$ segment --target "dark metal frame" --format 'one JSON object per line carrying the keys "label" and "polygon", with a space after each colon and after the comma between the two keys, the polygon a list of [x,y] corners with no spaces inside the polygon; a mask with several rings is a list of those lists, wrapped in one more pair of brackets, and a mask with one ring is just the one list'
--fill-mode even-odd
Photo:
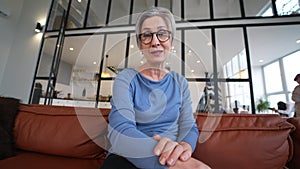
{"label": "dark metal frame", "polygon": [[[248,82],[250,87],[252,113],[255,113],[254,93],[253,91],[251,65],[248,39],[247,30],[248,27],[265,26],[286,25],[291,25],[300,24],[300,21],[283,22],[269,23],[253,23],[224,25],[220,24],[221,25],[208,26],[210,25],[204,26],[190,27],[178,28],[176,29],[181,31],[181,37],[182,41],[181,46],[181,60],[182,58],[181,71],[184,76],[185,74],[185,67],[184,63],[185,59],[185,30],[196,29],[210,29],[211,31],[212,44],[216,49],[216,45],[215,28],[233,28],[237,27],[243,29],[244,40],[249,78],[247,79],[224,79],[217,77],[217,61],[216,52],[213,48],[213,64],[214,70],[212,79],[206,78],[187,78],[188,81],[201,82],[216,82],[213,84],[217,85],[217,82]],[[239,0],[241,13],[241,17],[231,18],[214,18],[214,13],[213,4],[214,0],[209,0],[210,15],[210,19],[200,20],[185,20],[185,11],[184,0],[181,0],[181,16],[182,20],[176,22],[179,23],[196,22],[198,23],[211,21],[216,22],[229,21],[260,20],[274,18],[284,18],[297,17],[300,15],[292,16],[278,16],[276,6],[275,0],[271,0],[272,9],[273,9],[274,16],[270,17],[249,17],[245,16],[244,0]],[[128,60],[130,40],[130,34],[135,31],[125,31],[112,32],[108,32],[96,33],[98,32],[88,33],[81,33],[67,34],[63,37],[74,36],[78,36],[96,34],[104,34],[103,48],[101,56],[101,64],[99,72],[100,74],[102,73],[105,47],[107,36],[108,34],[123,33],[127,33],[127,38],[125,55],[125,67],[129,66],[128,65]],[[83,28],[67,29],[64,26],[63,31],[70,30],[88,30],[98,28],[124,27],[133,26],[131,17],[129,19],[129,23],[126,25],[108,25],[111,8],[111,5],[113,0],[109,0],[107,13],[106,18],[105,26],[95,27],[86,27],[88,16],[88,12],[90,8],[91,0],[88,0],[85,16],[84,24]],[[32,95],[35,81],[41,79],[45,79],[45,77],[36,77],[41,57],[42,48],[44,44],[45,36],[45,32],[42,39],[34,77],[29,101],[30,103],[32,99]],[[97,90],[96,105],[95,103],[96,108],[98,104],[98,98],[100,91],[101,80],[114,80],[114,78],[99,78]],[[134,0],[131,0],[129,14],[132,16]],[[55,0],[53,0],[49,11],[48,20],[50,16],[52,7]],[[56,34],[51,36],[47,36],[47,38],[51,38],[58,37]],[[215,107],[216,111],[219,104],[217,100]],[[67,21],[68,17],[69,9],[68,9],[66,18],[63,18]],[[155,0],[155,6],[159,5],[158,4],[158,0]],[[216,97],[218,97],[218,93],[219,92],[215,91]],[[69,7],[72,2],[72,0],[69,1]],[[171,9],[173,5],[172,0],[171,0]],[[58,32],[57,31],[46,31],[49,32]],[[215,85],[215,90],[219,89]]]}

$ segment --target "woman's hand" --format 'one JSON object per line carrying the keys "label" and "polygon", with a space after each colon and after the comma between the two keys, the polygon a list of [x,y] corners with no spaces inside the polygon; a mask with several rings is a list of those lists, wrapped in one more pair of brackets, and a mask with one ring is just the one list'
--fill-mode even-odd
{"label": "woman's hand", "polygon": [[192,154],[192,148],[188,143],[184,142],[180,142],[180,143],[173,141],[168,138],[162,138],[158,135],[154,135],[153,138],[158,141],[158,142],[154,149],[154,154],[158,156],[160,156],[159,161],[161,165],[165,165],[166,164],[169,166],[174,166],[175,164],[178,160],[179,159],[184,162],[190,159]]}
{"label": "woman's hand", "polygon": [[185,161],[178,160],[175,164],[175,165],[169,167],[169,169],[211,169],[211,167],[210,167],[204,163],[194,158],[190,158],[189,160]]}

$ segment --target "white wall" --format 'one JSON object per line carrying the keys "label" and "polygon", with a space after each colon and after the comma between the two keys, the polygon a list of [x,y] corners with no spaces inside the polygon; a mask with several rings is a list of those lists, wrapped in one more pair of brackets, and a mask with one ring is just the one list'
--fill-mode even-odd
{"label": "white wall", "polygon": [[[15,33],[17,29],[17,25],[21,12],[23,5],[23,0],[1,0],[0,3],[0,10],[7,12],[10,14],[8,17],[1,17],[0,15],[0,29],[1,27],[0,34],[0,52],[1,50],[0,57],[0,86],[1,84],[8,57],[15,35]],[[1,91],[0,95],[2,95]],[[18,3],[15,2],[19,1],[18,2]]]}
{"label": "white wall", "polygon": [[252,81],[254,92],[254,100],[255,102],[259,100],[258,99],[263,97],[264,99],[265,95],[264,83],[262,68],[260,67],[252,67]]}
{"label": "white wall", "polygon": [[41,34],[36,34],[34,31],[35,26],[38,21],[44,24],[51,4],[51,0],[1,0],[0,5],[4,8],[10,10],[10,17],[0,18],[0,26],[1,30],[0,35],[0,47],[1,51],[0,64],[0,95],[5,96],[19,98],[23,103],[27,103],[28,101],[32,83],[37,59],[40,46]]}

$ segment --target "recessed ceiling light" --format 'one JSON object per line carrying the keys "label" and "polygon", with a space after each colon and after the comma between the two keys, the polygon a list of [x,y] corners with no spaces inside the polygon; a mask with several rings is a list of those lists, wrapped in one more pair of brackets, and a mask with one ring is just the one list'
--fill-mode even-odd
{"label": "recessed ceiling light", "polygon": [[130,48],[134,48],[134,45],[130,45]]}
{"label": "recessed ceiling light", "polygon": [[202,61],[198,60],[195,62],[199,63]]}
{"label": "recessed ceiling light", "polygon": [[300,39],[296,40],[296,43],[299,44],[300,44]]}
{"label": "recessed ceiling light", "polygon": [[80,0],[76,0],[80,3],[82,1]]}
{"label": "recessed ceiling light", "polygon": [[96,62],[95,60],[93,63],[94,65],[98,63]]}
{"label": "recessed ceiling light", "polygon": [[191,73],[194,73],[194,70],[192,68]]}
{"label": "recessed ceiling light", "polygon": [[71,51],[73,51],[75,49],[71,47],[71,48],[68,49]]}
{"label": "recessed ceiling light", "polygon": [[259,60],[260,63],[264,62],[264,60]]}

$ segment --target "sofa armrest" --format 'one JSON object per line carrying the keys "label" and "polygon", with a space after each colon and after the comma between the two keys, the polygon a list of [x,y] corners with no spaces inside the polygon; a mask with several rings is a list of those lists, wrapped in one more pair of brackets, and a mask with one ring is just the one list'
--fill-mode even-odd
{"label": "sofa armrest", "polygon": [[101,157],[108,144],[106,137],[107,117],[110,110],[102,110],[95,108],[84,108],[74,107],[58,106],[36,105],[21,105],[20,108],[19,114],[16,119],[15,128],[15,138],[17,147],[23,150],[55,155],[80,158],[96,158]]}
{"label": "sofa armrest", "polygon": [[294,118],[290,118],[286,120],[296,127],[296,130],[291,133],[291,136],[293,140],[293,157],[291,161],[288,164],[289,169],[298,169],[300,165],[300,117],[296,117]]}

